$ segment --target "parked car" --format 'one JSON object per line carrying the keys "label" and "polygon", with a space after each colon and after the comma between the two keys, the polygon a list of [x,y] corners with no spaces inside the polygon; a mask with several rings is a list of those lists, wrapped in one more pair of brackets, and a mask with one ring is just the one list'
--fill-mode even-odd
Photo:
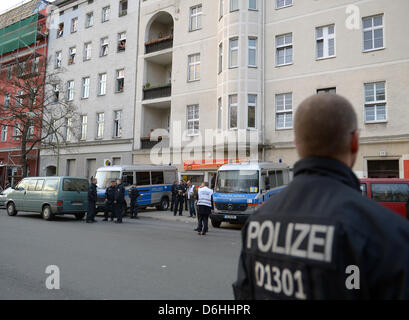
{"label": "parked car", "polygon": [[88,192],[89,184],[88,179],[72,177],[32,177],[24,179],[15,187],[11,191],[7,193],[6,200],[6,205],[8,216],[15,216],[20,211],[41,213],[44,220],[52,220],[55,215],[59,215],[70,214],[75,216],[79,220],[83,219],[87,210],[88,202]]}
{"label": "parked car", "polygon": [[363,194],[369,198],[374,200],[380,204],[393,211],[405,218],[407,218],[407,210],[406,205],[408,201],[409,197],[409,179],[361,179],[361,189]]}
{"label": "parked car", "polygon": [[11,190],[12,192],[12,188],[8,188],[0,192],[0,209],[5,209],[6,207],[6,203],[7,195]]}

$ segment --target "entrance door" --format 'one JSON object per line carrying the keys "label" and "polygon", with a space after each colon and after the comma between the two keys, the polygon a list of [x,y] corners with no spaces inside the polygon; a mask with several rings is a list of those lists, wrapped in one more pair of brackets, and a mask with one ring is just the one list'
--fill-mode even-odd
{"label": "entrance door", "polygon": [[399,160],[368,160],[368,178],[399,178]]}

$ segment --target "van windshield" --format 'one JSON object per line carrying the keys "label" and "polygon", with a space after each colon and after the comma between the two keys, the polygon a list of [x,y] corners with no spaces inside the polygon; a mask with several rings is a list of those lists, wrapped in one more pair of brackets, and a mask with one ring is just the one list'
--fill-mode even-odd
{"label": "van windshield", "polygon": [[225,193],[259,193],[259,170],[227,170],[225,171],[219,171],[217,177],[216,188],[216,192]]}
{"label": "van windshield", "polygon": [[115,180],[120,178],[120,171],[97,171],[95,178],[97,179],[97,187],[103,189],[107,188],[112,180]]}
{"label": "van windshield", "polygon": [[78,179],[74,179],[66,178],[63,182],[63,191],[72,191],[83,192],[87,192],[89,187],[89,184],[87,180]]}

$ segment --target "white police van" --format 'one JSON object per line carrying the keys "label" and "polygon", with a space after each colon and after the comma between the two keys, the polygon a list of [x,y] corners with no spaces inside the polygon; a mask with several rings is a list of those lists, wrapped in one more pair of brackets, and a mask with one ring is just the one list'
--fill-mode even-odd
{"label": "white police van", "polygon": [[106,188],[110,186],[111,181],[115,181],[117,179],[121,179],[125,189],[126,210],[130,205],[130,200],[128,195],[128,191],[133,184],[136,184],[139,192],[141,196],[138,200],[138,208],[144,208],[155,205],[158,210],[168,210],[171,197],[171,187],[173,183],[177,178],[177,171],[176,167],[172,166],[146,165],[121,165],[119,166],[109,166],[98,168],[95,177],[97,180],[97,212],[104,211],[105,203],[105,194]]}
{"label": "white police van", "polygon": [[213,197],[214,206],[214,210],[210,217],[213,227],[219,227],[223,221],[242,224],[246,222],[247,218],[274,193],[278,193],[288,185],[291,179],[292,171],[286,164],[270,162],[246,162],[235,164],[227,164],[222,166],[218,169]]}

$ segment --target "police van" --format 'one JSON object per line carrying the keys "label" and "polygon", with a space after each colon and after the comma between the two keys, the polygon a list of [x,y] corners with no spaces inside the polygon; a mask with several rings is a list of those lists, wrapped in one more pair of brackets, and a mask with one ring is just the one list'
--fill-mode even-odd
{"label": "police van", "polygon": [[117,179],[121,179],[125,190],[125,201],[124,208],[125,212],[130,206],[130,199],[128,195],[128,191],[133,184],[136,184],[138,190],[141,195],[138,199],[138,208],[145,208],[153,205],[159,210],[168,210],[171,197],[171,187],[173,183],[177,178],[177,171],[176,167],[172,166],[146,165],[121,165],[119,166],[108,166],[97,169],[95,177],[97,180],[97,212],[104,211],[105,205],[105,194],[106,188],[110,186],[111,181],[115,181]]}
{"label": "police van", "polygon": [[220,226],[223,221],[234,223],[243,224],[247,219],[257,208],[270,198],[271,195],[279,192],[287,186],[291,180],[292,172],[290,168],[286,164],[270,162],[245,162],[236,164],[227,164],[222,166],[218,169],[213,197],[214,207],[214,212],[210,216],[212,225],[216,228]]}

